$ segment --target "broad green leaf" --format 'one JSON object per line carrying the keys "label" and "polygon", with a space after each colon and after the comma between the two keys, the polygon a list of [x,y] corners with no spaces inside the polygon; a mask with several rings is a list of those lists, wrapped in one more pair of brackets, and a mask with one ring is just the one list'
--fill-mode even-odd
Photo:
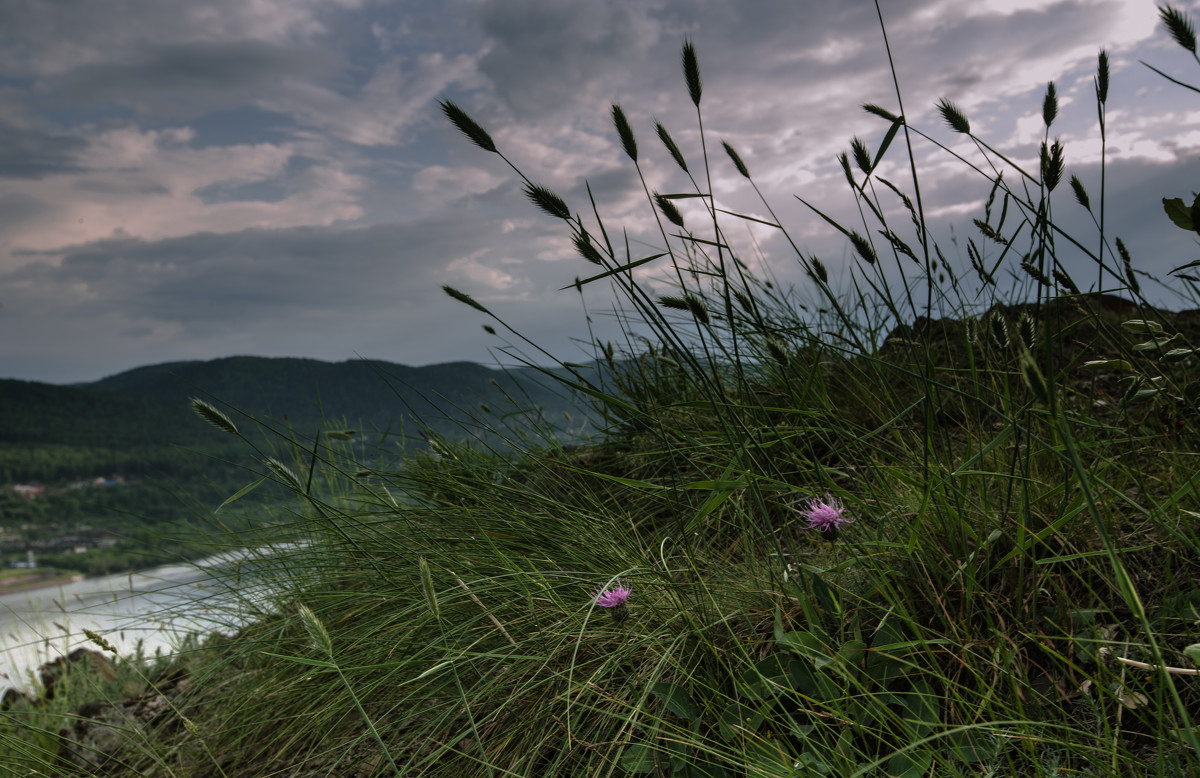
{"label": "broad green leaf", "polygon": [[643,774],[650,774],[656,771],[654,755],[654,751],[651,746],[644,744],[633,744],[626,749],[619,761],[622,768],[628,773]]}
{"label": "broad green leaf", "polygon": [[732,741],[738,738],[756,732],[765,719],[760,711],[740,703],[734,703],[725,708],[720,715],[718,721],[721,737],[727,741]]}
{"label": "broad green leaf", "polygon": [[652,693],[661,699],[670,712],[688,721],[695,721],[699,719],[699,713],[692,701],[688,692],[684,687],[674,684],[664,682],[654,683],[651,689]]}
{"label": "broad green leaf", "polygon": [[926,751],[913,750],[897,753],[888,760],[887,773],[890,778],[921,778],[928,775],[933,759],[933,755]]}
{"label": "broad green leaf", "polygon": [[1177,226],[1188,231],[1193,231],[1195,227],[1191,213],[1191,209],[1187,206],[1181,198],[1162,198],[1164,210],[1173,223]]}
{"label": "broad green leaf", "polygon": [[813,592],[820,606],[828,613],[837,616],[841,617],[841,603],[834,589],[816,573],[813,573],[811,581]]}
{"label": "broad green leaf", "polygon": [[976,730],[962,730],[948,734],[945,741],[951,757],[963,762],[974,763],[988,760],[994,757],[998,749],[996,738],[987,733]]}
{"label": "broad green leaf", "polygon": [[1175,338],[1176,334],[1168,335],[1155,337],[1148,341],[1132,346],[1130,350],[1138,352],[1154,350],[1158,350]]}
{"label": "broad green leaf", "polygon": [[1200,666],[1200,643],[1192,644],[1183,649],[1183,652],[1185,656],[1198,666]]}
{"label": "broad green leaf", "polygon": [[929,735],[940,723],[939,709],[940,705],[940,698],[935,693],[932,686],[928,681],[921,680],[914,683],[912,691],[903,694],[905,713],[904,719],[911,737],[918,739]]}
{"label": "broad green leaf", "polygon": [[1120,372],[1127,372],[1132,370],[1132,364],[1126,360],[1114,359],[1108,360],[1095,360],[1086,362],[1079,366],[1082,369],[1101,369],[1112,370]]}
{"label": "broad green leaf", "polygon": [[1162,325],[1155,321],[1139,319],[1124,321],[1121,326],[1130,331],[1137,333],[1157,333],[1162,332]]}
{"label": "broad green leaf", "polygon": [[1192,348],[1177,348],[1166,351],[1160,358],[1163,361],[1174,362],[1181,361],[1194,354],[1196,350]]}

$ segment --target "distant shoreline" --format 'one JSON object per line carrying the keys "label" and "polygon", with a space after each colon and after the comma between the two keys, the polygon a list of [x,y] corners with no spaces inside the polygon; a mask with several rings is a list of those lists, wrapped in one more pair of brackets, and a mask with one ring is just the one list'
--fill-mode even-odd
{"label": "distant shoreline", "polygon": [[32,574],[28,576],[13,577],[6,580],[0,580],[0,596],[19,593],[78,582],[85,578],[84,573],[67,573],[56,571],[48,575]]}

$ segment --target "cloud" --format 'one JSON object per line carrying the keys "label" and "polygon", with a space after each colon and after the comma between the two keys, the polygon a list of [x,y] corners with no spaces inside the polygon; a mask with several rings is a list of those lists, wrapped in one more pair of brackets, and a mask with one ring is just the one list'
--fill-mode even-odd
{"label": "cloud", "polygon": [[80,169],[76,157],[87,146],[85,141],[79,137],[62,134],[51,134],[39,129],[18,125],[0,120],[0,178],[38,179],[50,174],[76,171]]}
{"label": "cloud", "polygon": [[328,68],[328,54],[318,49],[285,46],[258,40],[194,41],[161,45],[149,45],[133,52],[131,57],[113,56],[115,60],[78,68],[67,73],[56,84],[61,99],[75,103],[105,103],[128,104],[161,116],[194,116],[216,109],[240,104],[261,90],[268,90],[281,79],[317,73]]}

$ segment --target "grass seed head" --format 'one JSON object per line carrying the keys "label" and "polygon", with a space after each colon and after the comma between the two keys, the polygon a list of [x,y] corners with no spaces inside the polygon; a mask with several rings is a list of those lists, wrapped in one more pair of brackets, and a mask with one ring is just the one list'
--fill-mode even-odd
{"label": "grass seed head", "polygon": [[497,149],[489,134],[460,107],[453,102],[447,100],[440,103],[444,115],[473,143],[486,151],[497,153]]}
{"label": "grass seed head", "polygon": [[626,154],[636,163],[638,155],[636,140],[631,127],[621,107],[617,104],[613,104],[611,108],[612,117],[622,143],[623,148]]}
{"label": "grass seed head", "polygon": [[656,122],[656,131],[660,139],[671,155],[674,160],[685,173],[688,172],[688,167],[679,149],[666,129],[660,122]]}
{"label": "grass seed head", "polygon": [[736,151],[726,142],[722,141],[722,145],[738,171],[744,177],[749,179],[750,175],[746,166]]}
{"label": "grass seed head", "polygon": [[215,428],[233,435],[239,435],[237,427],[227,415],[207,401],[197,398],[191,398],[190,403],[194,412]]}
{"label": "grass seed head", "polygon": [[671,200],[655,192],[654,199],[660,211],[671,223],[681,228],[684,228],[684,220],[681,213]]}
{"label": "grass seed head", "polygon": [[1173,38],[1179,45],[1195,55],[1197,51],[1196,33],[1190,19],[1182,12],[1170,6],[1160,6],[1158,10],[1161,21]]}
{"label": "grass seed head", "polygon": [[565,220],[570,220],[570,210],[563,199],[544,186],[533,184],[525,184],[525,194],[532,203],[547,214]]}
{"label": "grass seed head", "polygon": [[938,109],[947,125],[951,127],[954,131],[964,134],[970,135],[970,125],[968,119],[957,106],[945,99],[940,99],[938,105]]}
{"label": "grass seed head", "polygon": [[1044,97],[1043,104],[1043,117],[1044,123],[1047,128],[1052,125],[1057,115],[1058,107],[1058,101],[1054,82],[1050,81],[1047,86],[1047,90]]}
{"label": "grass seed head", "polygon": [[682,52],[682,65],[691,100],[698,109],[700,103],[703,87],[695,48],[691,40],[686,40],[683,45]]}

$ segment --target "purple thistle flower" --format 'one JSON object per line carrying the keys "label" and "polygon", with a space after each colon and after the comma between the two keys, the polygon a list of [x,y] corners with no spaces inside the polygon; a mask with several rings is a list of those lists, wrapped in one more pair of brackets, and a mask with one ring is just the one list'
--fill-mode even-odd
{"label": "purple thistle flower", "polygon": [[598,607],[609,608],[624,608],[631,593],[631,589],[625,586],[618,580],[615,587],[611,589],[606,588],[597,593],[594,599],[595,603]]}
{"label": "purple thistle flower", "polygon": [[827,494],[825,500],[814,498],[808,499],[800,510],[802,514],[808,521],[807,529],[818,529],[822,531],[836,530],[843,524],[852,523],[854,519],[844,518],[842,516],[846,509],[840,501]]}

